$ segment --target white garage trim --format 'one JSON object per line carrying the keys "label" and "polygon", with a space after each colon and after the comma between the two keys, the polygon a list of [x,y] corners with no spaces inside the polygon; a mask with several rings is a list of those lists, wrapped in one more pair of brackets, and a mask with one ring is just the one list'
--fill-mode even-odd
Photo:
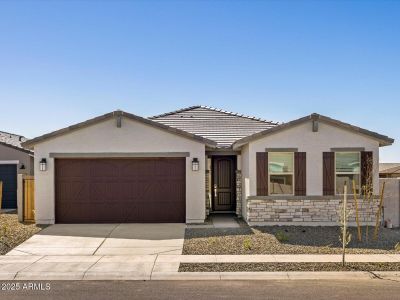
{"label": "white garage trim", "polygon": [[7,164],[19,164],[19,161],[17,160],[0,160],[0,165]]}

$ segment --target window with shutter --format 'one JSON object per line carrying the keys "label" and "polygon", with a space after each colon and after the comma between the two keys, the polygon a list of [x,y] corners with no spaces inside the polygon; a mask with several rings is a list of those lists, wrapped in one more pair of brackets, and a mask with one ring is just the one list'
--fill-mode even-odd
{"label": "window with shutter", "polygon": [[270,152],[268,155],[268,167],[269,195],[294,195],[294,152]]}
{"label": "window with shutter", "polygon": [[359,193],[360,191],[360,152],[335,152],[335,186],[336,194],[340,195],[344,193],[344,186],[346,183],[348,187],[348,191],[352,191],[353,181],[355,182],[356,192]]}

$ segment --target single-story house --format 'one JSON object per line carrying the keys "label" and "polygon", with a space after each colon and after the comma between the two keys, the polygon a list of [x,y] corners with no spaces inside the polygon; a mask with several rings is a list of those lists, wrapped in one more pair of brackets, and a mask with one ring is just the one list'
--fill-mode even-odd
{"label": "single-story house", "polygon": [[[345,182],[355,180],[358,192],[369,181],[377,194],[379,187],[378,165],[379,159],[379,147],[391,145],[394,140],[386,136],[376,133],[317,114],[313,114],[287,123],[277,123],[204,106],[195,106],[148,118],[141,117],[122,111],[115,111],[63,129],[52,132],[25,142],[24,146],[35,151],[35,214],[37,223],[47,224],[60,223],[157,222],[203,223],[208,213],[233,212],[251,224],[336,225]],[[374,209],[360,206],[361,222],[372,223]]]}
{"label": "single-story house", "polygon": [[379,177],[382,178],[400,178],[400,163],[379,163]]}
{"label": "single-story house", "polygon": [[24,174],[33,175],[33,163],[34,165],[33,153],[31,150],[25,149],[20,145],[27,140],[25,137],[7,132],[0,131],[0,180],[3,184],[2,199],[2,203],[1,208],[6,209],[13,209],[17,208],[17,174]]}

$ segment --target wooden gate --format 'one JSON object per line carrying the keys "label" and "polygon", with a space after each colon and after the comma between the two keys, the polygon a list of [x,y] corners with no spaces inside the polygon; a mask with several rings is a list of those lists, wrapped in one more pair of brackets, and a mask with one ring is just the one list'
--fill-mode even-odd
{"label": "wooden gate", "polygon": [[23,177],[23,201],[24,201],[23,205],[24,209],[23,218],[25,222],[33,222],[35,221],[34,212],[34,177],[32,176],[27,176],[27,175]]}

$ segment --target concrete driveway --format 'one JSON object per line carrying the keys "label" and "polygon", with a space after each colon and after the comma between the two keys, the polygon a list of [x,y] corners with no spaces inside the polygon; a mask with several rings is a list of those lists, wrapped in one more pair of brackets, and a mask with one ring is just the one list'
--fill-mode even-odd
{"label": "concrete driveway", "polygon": [[184,239],[185,224],[56,224],[48,227],[43,230],[12,250],[6,255],[50,255],[54,256],[77,255],[111,256],[169,254],[180,255],[182,251]]}

